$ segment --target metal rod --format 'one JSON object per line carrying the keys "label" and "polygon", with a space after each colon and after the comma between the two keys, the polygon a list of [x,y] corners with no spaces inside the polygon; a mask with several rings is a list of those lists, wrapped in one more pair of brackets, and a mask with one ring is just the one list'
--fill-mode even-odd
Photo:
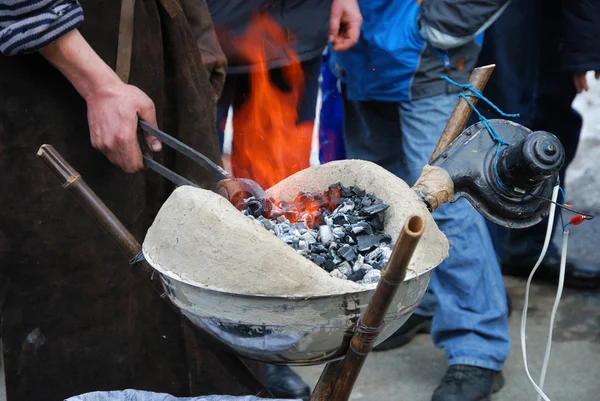
{"label": "metal rod", "polygon": [[[472,110],[468,103],[463,98],[459,98],[457,103],[449,120],[430,159],[430,162],[439,156],[463,131],[471,115]],[[475,68],[470,75],[468,83],[478,90],[483,91],[492,73],[495,68],[495,64]],[[470,98],[471,104],[476,105],[478,98]],[[468,94],[473,92],[466,90],[462,93]]]}
{"label": "metal rod", "polygon": [[154,136],[162,142],[173,149],[189,158],[197,164],[208,166],[215,176],[218,181],[228,178],[232,178],[227,171],[215,163],[206,156],[192,148],[184,143],[147,123],[139,119],[138,124],[141,130],[149,134]]}
{"label": "metal rod", "polygon": [[385,315],[399,287],[406,277],[407,269],[413,254],[424,232],[424,220],[419,216],[412,216],[407,221],[401,232],[388,263],[382,272],[381,278],[363,316],[360,318],[351,341],[349,349],[343,360],[329,364],[325,368],[317,385],[309,401],[347,401],[368,354],[373,349],[373,344],[383,327]]}

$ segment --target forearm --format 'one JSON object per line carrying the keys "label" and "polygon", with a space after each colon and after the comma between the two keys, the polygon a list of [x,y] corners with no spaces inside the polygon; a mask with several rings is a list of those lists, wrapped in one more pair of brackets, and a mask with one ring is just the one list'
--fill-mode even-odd
{"label": "forearm", "polygon": [[122,82],[117,75],[97,54],[91,47],[76,28],[55,41],[41,49],[40,53],[68,79],[82,97],[87,99],[95,93],[100,88]]}

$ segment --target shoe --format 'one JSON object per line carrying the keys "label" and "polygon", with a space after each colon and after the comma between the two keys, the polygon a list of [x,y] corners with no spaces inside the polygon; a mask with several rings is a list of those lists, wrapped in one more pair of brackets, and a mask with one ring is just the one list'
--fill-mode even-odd
{"label": "shoe", "polygon": [[[572,288],[583,289],[593,289],[600,286],[600,266],[596,266],[577,262],[571,260],[567,257],[565,276],[565,285]],[[556,247],[552,246],[548,251],[546,256],[537,271],[535,277],[541,280],[556,283],[558,281],[560,270],[560,253]],[[502,269],[504,274],[520,277],[528,277],[537,261],[537,256],[515,256],[502,262]]]}
{"label": "shoe", "polygon": [[432,401],[490,401],[492,394],[498,392],[504,385],[504,378],[502,372],[466,365],[454,365],[449,367],[439,386],[435,391],[432,397]]}
{"label": "shoe", "polygon": [[372,350],[376,352],[388,350],[401,347],[410,342],[417,334],[425,333],[430,334],[432,318],[413,314],[405,323],[402,327],[401,327],[391,336]]}
{"label": "shoe", "polygon": [[310,396],[310,388],[290,367],[266,364],[263,364],[265,378],[267,387],[274,397],[284,399],[301,399],[307,401]]}

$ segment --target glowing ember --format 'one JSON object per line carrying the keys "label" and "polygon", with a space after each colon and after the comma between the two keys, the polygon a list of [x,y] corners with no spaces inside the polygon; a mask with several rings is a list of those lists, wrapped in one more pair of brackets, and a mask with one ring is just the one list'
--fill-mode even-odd
{"label": "glowing ember", "polygon": [[[297,108],[304,84],[303,72],[298,57],[287,44],[287,33],[274,22],[266,17],[262,16],[256,18],[250,25],[246,35],[235,44],[239,52],[256,66],[250,74],[250,96],[239,109],[235,111],[233,118],[233,143],[231,163],[233,173],[236,177],[253,179],[267,189],[292,174],[309,167],[313,123],[297,123]],[[280,49],[291,63],[281,70],[290,90],[281,90],[272,82],[267,65],[267,54],[277,53]]]}
{"label": "glowing ember", "polygon": [[272,199],[247,199],[242,208],[245,215],[251,218],[333,276],[365,284],[376,283],[381,275],[380,271],[387,262],[391,254],[391,237],[384,232],[384,218],[383,213],[389,206],[373,195],[369,195],[357,187],[345,187],[339,183],[331,186],[323,193],[300,193],[294,202],[277,202]]}

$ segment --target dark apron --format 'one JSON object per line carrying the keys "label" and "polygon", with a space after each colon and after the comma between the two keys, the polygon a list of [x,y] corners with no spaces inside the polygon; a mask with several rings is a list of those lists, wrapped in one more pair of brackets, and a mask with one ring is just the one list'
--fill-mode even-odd
{"label": "dark apron", "polygon": [[[150,171],[128,176],[91,147],[86,117],[86,104],[63,76],[38,55],[0,58],[0,284],[1,338],[4,348],[7,392],[9,401],[59,400],[89,391],[134,388],[185,396],[214,393],[239,395],[247,392],[219,361],[170,308],[129,266],[127,258],[59,184],[57,180],[35,155],[41,143],[52,144],[73,166],[138,240],[142,240],[155,215],[173,188]],[[173,18],[157,0],[136,0],[132,58],[129,83],[140,88],[155,101],[160,128],[220,162],[215,125],[214,106],[216,98],[189,22],[181,11]],[[82,0],[86,19],[80,30],[99,55],[114,69],[119,28],[120,0]],[[215,184],[204,170],[167,151],[160,161],[209,188]]]}

